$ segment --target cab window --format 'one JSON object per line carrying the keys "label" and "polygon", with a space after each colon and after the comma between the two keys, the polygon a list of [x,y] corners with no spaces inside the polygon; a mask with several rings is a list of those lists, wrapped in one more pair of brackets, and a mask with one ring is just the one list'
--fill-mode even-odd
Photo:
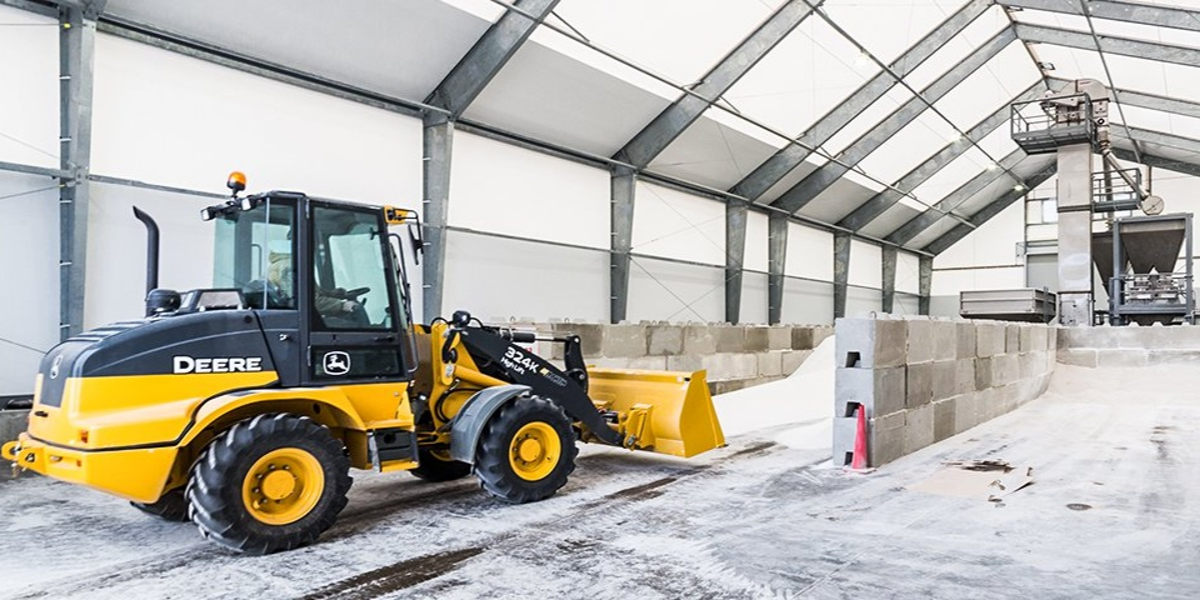
{"label": "cab window", "polygon": [[313,287],[314,327],[332,330],[391,330],[395,328],[391,294],[389,289],[383,252],[387,250],[378,212],[313,206]]}

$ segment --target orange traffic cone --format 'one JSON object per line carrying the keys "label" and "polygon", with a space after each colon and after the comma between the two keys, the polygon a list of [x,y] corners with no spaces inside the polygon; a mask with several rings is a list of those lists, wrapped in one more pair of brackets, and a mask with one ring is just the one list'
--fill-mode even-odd
{"label": "orange traffic cone", "polygon": [[851,465],[851,470],[863,470],[867,468],[868,461],[867,450],[867,432],[865,407],[860,405],[857,410],[857,421],[855,442]]}

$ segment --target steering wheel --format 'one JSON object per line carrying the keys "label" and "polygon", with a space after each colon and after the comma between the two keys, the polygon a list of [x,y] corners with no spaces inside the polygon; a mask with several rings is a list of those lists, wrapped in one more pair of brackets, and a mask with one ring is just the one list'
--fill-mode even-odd
{"label": "steering wheel", "polygon": [[354,299],[369,292],[371,288],[367,287],[360,287],[347,290],[342,294],[343,298],[348,299]]}

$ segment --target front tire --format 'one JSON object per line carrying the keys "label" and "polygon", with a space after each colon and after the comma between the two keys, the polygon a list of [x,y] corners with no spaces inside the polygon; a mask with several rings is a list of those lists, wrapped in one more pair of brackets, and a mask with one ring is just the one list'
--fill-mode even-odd
{"label": "front tire", "polygon": [[335,522],[337,516],[347,503],[346,495],[352,481],[348,474],[349,462],[339,441],[333,438],[327,428],[306,417],[288,414],[268,414],[241,421],[216,438],[207,446],[194,467],[186,491],[190,516],[204,536],[223,546],[243,553],[260,555],[312,543]]}
{"label": "front tire", "polygon": [[577,455],[576,440],[571,421],[561,407],[546,399],[538,397],[519,397],[499,409],[484,427],[476,454],[475,468],[483,488],[497,498],[515,504],[537,501],[550,497],[562,487],[575,467],[574,461]]}
{"label": "front tire", "polygon": [[188,522],[188,505],[183,488],[176,488],[165,493],[157,502],[149,503],[129,502],[132,506],[143,512],[171,522]]}

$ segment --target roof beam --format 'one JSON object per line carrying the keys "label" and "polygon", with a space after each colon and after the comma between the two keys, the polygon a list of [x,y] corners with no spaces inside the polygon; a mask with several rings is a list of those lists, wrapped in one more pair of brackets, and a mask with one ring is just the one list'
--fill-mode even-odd
{"label": "roof beam", "polygon": [[641,170],[647,166],[731,87],[805,19],[811,14],[812,8],[803,0],[790,0],[784,4],[705,75],[689,94],[683,95],[659,114],[614,155],[615,160],[626,162]]}
{"label": "roof beam", "polygon": [[1200,155],[1200,140],[1167,133],[1133,127],[1126,127],[1130,137],[1133,141],[1165,146]]}
{"label": "roof beam", "polygon": [[1162,62],[1191,66],[1200,65],[1200,49],[1110,36],[1097,36],[1065,29],[1018,23],[1015,25],[1017,36],[1026,43],[1041,43],[1092,51],[1096,51],[1098,43],[1100,52]]}
{"label": "roof beam", "polygon": [[935,103],[999,53],[1016,39],[1013,28],[1005,28],[921,91],[921,97],[913,97],[870,130],[863,134],[837,156],[838,161],[827,163],[811,173],[777,199],[773,205],[792,213],[797,212],[836,182],[863,159],[924,112],[930,104]]}
{"label": "roof beam", "polygon": [[933,206],[912,218],[889,235],[887,239],[898,244],[906,244],[932,226],[972,197],[981,192],[1023,161],[1027,156],[1022,150],[1016,149],[1000,160],[1001,168],[985,170],[963,184]]}
{"label": "roof beam", "polygon": [[893,186],[878,193],[841,220],[839,226],[858,231],[871,223],[903,198],[901,191],[911,193],[943,168],[988,136],[1001,126],[1008,123],[1011,117],[1010,104],[1036,99],[1041,96],[1044,86],[1039,80],[1034,85],[981,121],[966,133],[966,138],[954,141],[944,147],[923,163],[919,165],[895,182]]}
{"label": "roof beam", "polygon": [[787,144],[730,189],[731,193],[753,200],[758,199],[812,154],[812,150],[823,145],[864,110],[887,93],[897,82],[892,73],[902,78],[908,75],[971,23],[992,4],[987,0],[973,0],[949,17],[892,63],[866,83],[795,139],[798,143]]}
{"label": "roof beam", "polygon": [[[1200,31],[1200,11],[1194,11],[1160,5],[1151,5],[1105,0],[1089,0],[1086,5],[1091,17],[1137,24],[1164,27],[1194,31]],[[1079,2],[1075,0],[1000,0],[1000,6],[1044,11],[1071,15],[1084,16]]]}
{"label": "roof beam", "polygon": [[513,9],[509,9],[491,26],[442,81],[429,96],[427,103],[448,110],[454,118],[460,116],[491,81],[558,4],[559,0],[515,0]]}
{"label": "roof beam", "polygon": [[998,214],[1014,202],[1019,199],[1054,175],[1057,169],[1057,160],[1042,170],[1026,179],[1022,189],[1009,189],[979,211],[969,219],[970,225],[960,224],[948,232],[926,245],[923,250],[936,255],[941,253]]}
{"label": "roof beam", "polygon": [[[1141,164],[1153,167],[1165,169],[1196,177],[1200,177],[1200,164],[1163,158],[1143,151],[1141,154]],[[1113,152],[1119,159],[1131,162],[1138,162],[1137,158],[1132,151],[1121,148],[1114,147]]]}

